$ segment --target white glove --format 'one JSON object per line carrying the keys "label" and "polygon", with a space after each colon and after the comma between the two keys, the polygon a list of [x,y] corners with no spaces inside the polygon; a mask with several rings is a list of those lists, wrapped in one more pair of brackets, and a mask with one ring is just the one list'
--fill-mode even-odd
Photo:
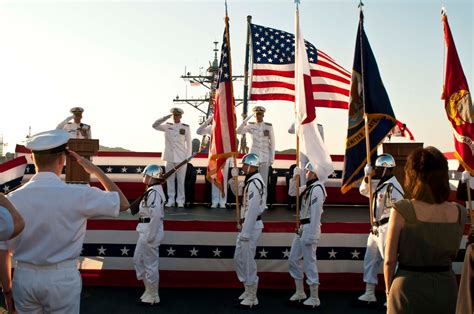
{"label": "white glove", "polygon": [[301,169],[299,167],[295,167],[293,173],[293,177],[297,176],[298,174],[298,177],[301,173]]}
{"label": "white glove", "polygon": [[364,173],[366,177],[370,175],[373,171],[373,169],[370,165],[366,165],[364,168]]}
{"label": "white glove", "polygon": [[68,117],[67,120],[68,121],[72,120],[74,117],[74,115],[72,115]]}
{"label": "white glove", "polygon": [[172,114],[170,114],[165,116],[162,118],[166,120],[172,117]]}
{"label": "white glove", "polygon": [[470,176],[470,172],[469,171],[466,171],[462,172],[461,178],[461,182],[464,183],[465,183],[469,180]]}
{"label": "white glove", "polygon": [[238,177],[239,175],[239,171],[237,167],[235,167],[231,169],[231,173],[232,177]]}
{"label": "white glove", "polygon": [[207,126],[208,125],[212,123],[213,117],[213,115],[210,115],[208,119],[206,121]]}

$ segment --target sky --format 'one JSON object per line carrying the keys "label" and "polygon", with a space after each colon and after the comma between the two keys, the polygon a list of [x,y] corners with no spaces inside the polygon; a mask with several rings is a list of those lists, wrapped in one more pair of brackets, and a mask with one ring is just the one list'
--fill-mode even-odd
{"label": "sky", "polygon": [[[4,152],[13,152],[16,144],[23,143],[30,127],[32,134],[51,129],[68,116],[70,107],[84,107],[83,122],[91,125],[93,138],[99,138],[101,145],[145,152],[164,151],[164,135],[150,127],[155,120],[169,113],[175,97],[199,98],[208,91],[204,88],[191,86],[179,77],[186,72],[196,75],[206,69],[213,58],[214,41],[221,41],[224,28],[224,1],[42,1],[0,0],[0,132],[6,144]],[[417,141],[440,148],[444,152],[453,151],[453,139],[441,96],[443,80],[444,42],[440,11],[443,4],[447,9],[450,26],[468,83],[474,89],[474,5],[472,0],[364,0],[365,29],[396,116],[409,127]],[[356,0],[301,0],[300,22],[303,36],[349,71],[352,67],[359,13]],[[246,16],[251,15],[254,23],[294,33],[294,2],[290,0],[263,1],[259,0],[228,0],[233,75],[243,75],[246,32]],[[294,117],[292,102],[265,102],[249,103],[249,108],[260,104],[267,108],[265,120],[273,124],[276,136],[276,150],[295,148],[295,137],[286,132]],[[325,141],[330,154],[343,154],[347,129],[347,110],[317,108],[318,122],[324,126]],[[181,105],[184,112],[182,122],[190,124],[193,138],[199,138],[195,132],[203,114],[188,105]],[[242,81],[234,85],[236,99],[243,95]],[[242,106],[237,109],[238,125],[241,120]]]}

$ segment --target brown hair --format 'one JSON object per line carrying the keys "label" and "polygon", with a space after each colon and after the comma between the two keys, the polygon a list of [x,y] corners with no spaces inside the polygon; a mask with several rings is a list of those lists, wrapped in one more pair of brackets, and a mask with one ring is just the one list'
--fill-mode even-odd
{"label": "brown hair", "polygon": [[34,158],[34,162],[37,168],[41,168],[40,169],[49,167],[55,164],[60,157],[65,152],[57,152],[59,153],[45,154],[33,154]]}
{"label": "brown hair", "polygon": [[448,169],[448,163],[446,157],[436,148],[431,146],[429,147],[416,149],[409,155],[405,167],[405,198],[418,200],[433,204],[434,203],[438,204],[447,201],[450,193]]}

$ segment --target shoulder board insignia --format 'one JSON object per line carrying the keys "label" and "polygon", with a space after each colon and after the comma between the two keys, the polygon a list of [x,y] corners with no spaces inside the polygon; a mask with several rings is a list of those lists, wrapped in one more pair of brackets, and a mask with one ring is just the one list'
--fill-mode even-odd
{"label": "shoulder board insignia", "polygon": [[273,124],[266,122],[263,123],[266,125],[272,126],[271,125]]}
{"label": "shoulder board insignia", "polygon": [[189,127],[189,125],[183,123],[181,124],[187,127]]}
{"label": "shoulder board insignia", "polygon": [[250,122],[247,124],[252,124],[252,125],[256,123],[254,122]]}
{"label": "shoulder board insignia", "polygon": [[173,125],[173,123],[168,122],[165,124],[169,125]]}

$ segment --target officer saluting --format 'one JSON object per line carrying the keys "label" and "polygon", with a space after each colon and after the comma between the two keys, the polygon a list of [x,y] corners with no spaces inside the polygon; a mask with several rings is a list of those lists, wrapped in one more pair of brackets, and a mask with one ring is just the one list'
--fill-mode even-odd
{"label": "officer saluting", "polygon": [[260,160],[259,170],[266,188],[267,188],[269,167],[273,164],[275,153],[275,141],[273,127],[271,123],[265,122],[263,120],[265,111],[265,108],[261,106],[257,106],[253,108],[256,119],[256,123],[252,122],[248,122],[253,115],[248,116],[237,129],[236,132],[241,135],[247,133],[251,133],[252,142],[250,152],[256,154]]}
{"label": "officer saluting", "polygon": [[[129,207],[129,203],[118,187],[96,166],[90,161],[72,151],[67,151],[66,145],[70,136],[65,130],[53,130],[34,135],[26,142],[26,147],[32,150],[33,158],[37,173],[25,185],[9,194],[9,198],[21,214],[25,222],[25,228],[20,235],[6,242],[0,242],[0,274],[7,301],[9,311],[13,311],[12,306],[13,300],[19,313],[40,313],[44,311],[51,313],[79,313],[82,283],[77,267],[85,236],[87,219],[96,216],[105,216],[114,217]],[[74,185],[63,182],[60,177],[66,158],[66,152],[72,155],[87,173],[95,175],[106,191],[86,185]],[[17,262],[12,286],[10,271],[11,266],[10,253]]]}
{"label": "officer saluting", "polygon": [[[290,298],[291,302],[300,301],[306,299],[303,280],[306,272],[307,282],[310,288],[310,297],[302,303],[309,307],[316,307],[321,305],[318,293],[319,282],[319,278],[316,260],[316,254],[317,246],[321,233],[321,216],[323,212],[323,206],[326,196],[326,191],[324,186],[319,180],[316,172],[316,168],[312,162],[308,162],[305,167],[306,177],[306,185],[301,187],[297,196],[295,181],[301,173],[299,169],[295,167],[293,177],[290,181],[289,195],[300,197],[301,210],[300,211],[300,227],[292,242],[289,260],[289,268],[290,274],[295,281],[296,291]],[[303,259],[304,267],[300,260]]]}
{"label": "officer saluting", "polygon": [[[90,125],[81,122],[84,109],[80,107],[74,107],[69,110],[73,115],[68,117],[63,121],[57,125],[56,129],[63,129],[69,133],[70,138],[77,139],[91,139],[91,129]],[[69,121],[73,119],[73,122],[69,122]]]}
{"label": "officer saluting", "polygon": [[[152,127],[159,131],[165,132],[165,146],[162,158],[165,162],[166,171],[169,171],[192,154],[192,148],[190,127],[187,124],[181,123],[181,119],[184,112],[181,108],[172,108],[170,111],[171,115],[165,116],[155,121]],[[181,167],[177,172],[169,177],[167,181],[167,187],[168,201],[165,206],[169,207],[177,205],[179,207],[184,207],[185,199],[185,187],[186,167]],[[173,123],[163,123],[171,117],[173,117]],[[178,190],[176,197],[175,182],[175,178],[177,178],[177,184]]]}
{"label": "officer saluting", "polygon": [[[378,282],[377,275],[383,262],[387,228],[392,204],[399,200],[403,199],[403,189],[393,174],[393,170],[396,165],[393,157],[389,154],[382,154],[376,159],[375,166],[375,177],[380,178],[378,182],[374,179],[373,184],[373,202],[374,224],[368,238],[366,251],[364,259],[364,273],[363,280],[366,284],[366,292],[357,299],[363,302],[376,302],[375,291],[375,287]],[[367,178],[372,172],[372,168],[367,165],[364,169],[365,177],[359,188],[361,194],[368,197],[369,193],[368,179]]]}
{"label": "officer saluting", "polygon": [[241,301],[240,305],[246,307],[252,307],[258,305],[257,292],[258,283],[257,268],[255,258],[257,242],[261,234],[263,227],[261,216],[265,208],[265,186],[261,176],[258,171],[259,157],[253,153],[249,153],[243,157],[242,162],[243,166],[242,169],[246,175],[244,182],[240,182],[238,186],[238,194],[235,190],[235,184],[232,180],[238,180],[238,168],[233,168],[231,172],[233,178],[228,181],[232,190],[235,195],[243,195],[242,200],[241,217],[240,222],[242,226],[237,238],[236,246],[234,256],[234,261],[238,278],[240,282],[244,283],[245,291],[239,298]]}

